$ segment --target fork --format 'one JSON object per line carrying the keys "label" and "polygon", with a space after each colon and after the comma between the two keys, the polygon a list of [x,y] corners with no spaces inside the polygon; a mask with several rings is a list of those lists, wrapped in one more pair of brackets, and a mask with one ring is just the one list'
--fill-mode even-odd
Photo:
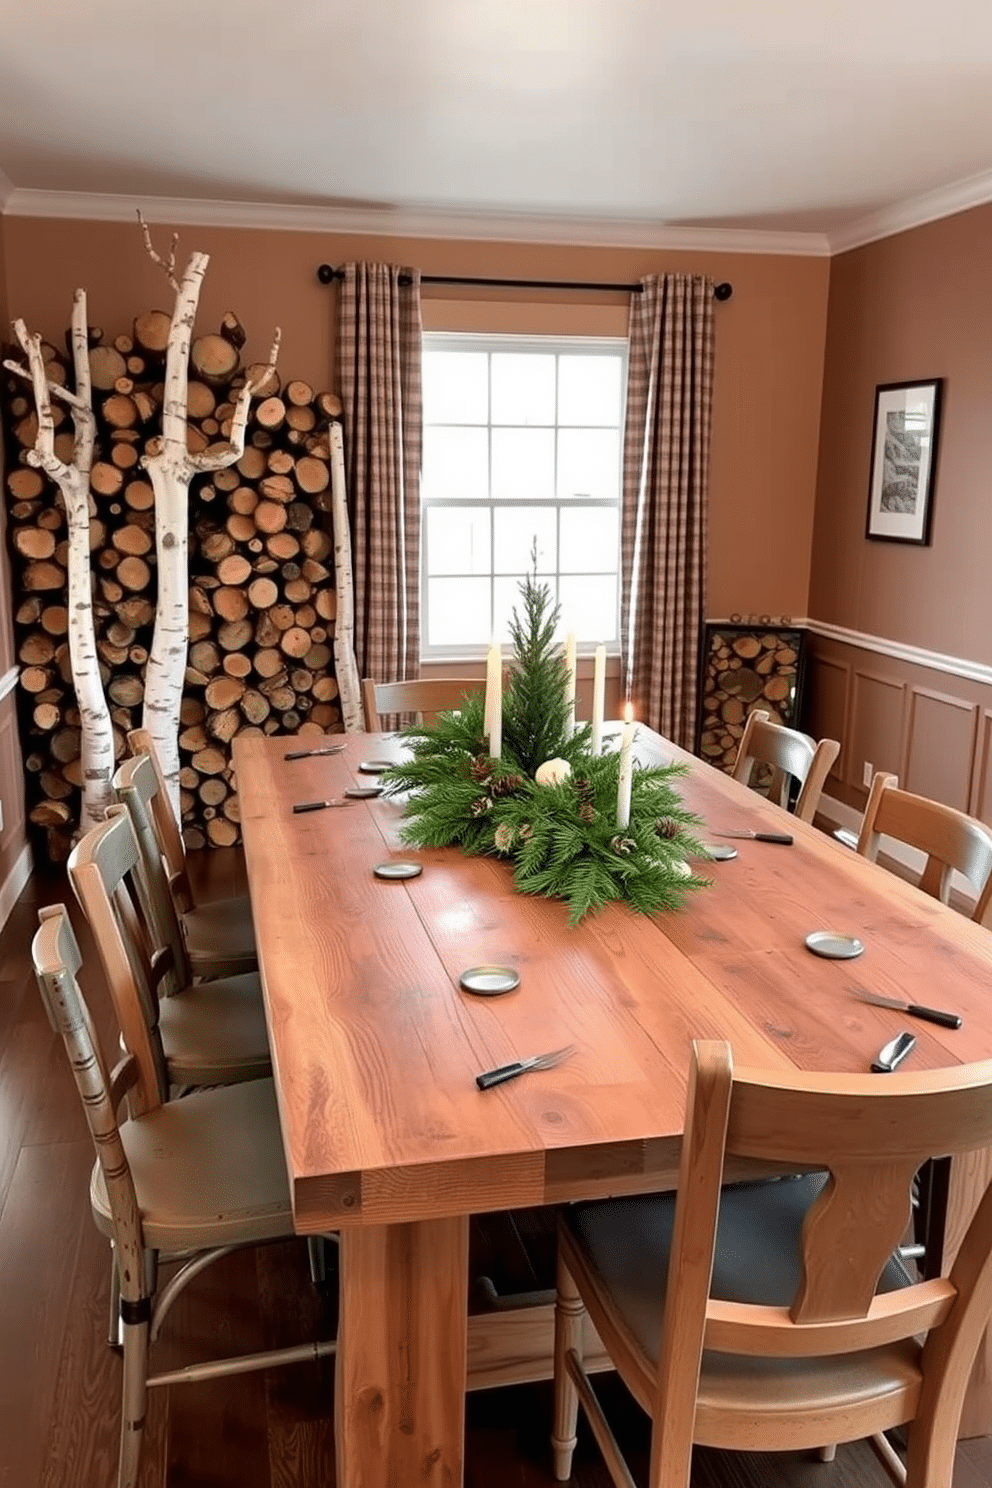
{"label": "fork", "polygon": [[476,1083],[480,1089],[484,1090],[509,1080],[529,1070],[542,1070],[552,1068],[570,1056],[575,1050],[574,1044],[550,1052],[489,1070],[476,1076]]}

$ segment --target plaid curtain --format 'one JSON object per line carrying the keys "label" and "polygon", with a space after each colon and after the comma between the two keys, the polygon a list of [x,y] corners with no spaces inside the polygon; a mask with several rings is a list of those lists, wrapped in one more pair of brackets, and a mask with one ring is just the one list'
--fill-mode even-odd
{"label": "plaid curtain", "polygon": [[422,436],[420,271],[381,264],[346,264],[339,299],[338,360],[343,409],[347,490],[353,549],[355,616],[354,645],[360,676],[382,681],[404,680],[419,675],[420,502],[419,497]]}
{"label": "plaid curtain", "polygon": [[692,748],[697,704],[699,637],[704,605],[707,549],[707,487],[714,355],[713,282],[709,277],[672,274],[643,278],[641,293],[632,296],[624,441],[621,540],[621,639],[625,686],[638,718],[684,748]]}

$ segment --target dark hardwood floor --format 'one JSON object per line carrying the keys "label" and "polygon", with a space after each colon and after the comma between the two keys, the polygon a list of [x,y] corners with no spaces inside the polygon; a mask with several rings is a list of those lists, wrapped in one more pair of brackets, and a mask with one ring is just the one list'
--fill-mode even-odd
{"label": "dark hardwood floor", "polygon": [[[36,875],[0,936],[0,1486],[16,1488],[107,1488],[115,1481],[121,1360],[105,1344],[109,1270],[107,1246],[90,1219],[87,1188],[93,1154],[63,1050],[45,1019],[32,977],[29,952],[40,904],[71,898],[63,877]],[[334,1483],[332,1403],[333,1360],[320,1364],[155,1391],[150,1398],[141,1488],[303,1488]],[[335,1320],[334,1277],[320,1290],[311,1285],[304,1246],[289,1242],[228,1258],[198,1279],[170,1317],[154,1358],[158,1367],[331,1333]],[[468,1401],[466,1481],[470,1488],[536,1488],[550,1484],[551,1386],[542,1384],[475,1394]],[[890,1481],[867,1445],[842,1446],[833,1465],[807,1454],[696,1454],[693,1488],[881,1488]],[[552,1249],[545,1215],[524,1214],[481,1221],[473,1232],[473,1263],[502,1289],[531,1289],[546,1282]],[[602,1377],[602,1389],[638,1482],[647,1480],[647,1424],[614,1377]],[[202,891],[212,897],[244,891],[243,868],[235,851],[200,854],[194,863]],[[954,1488],[987,1488],[992,1479],[992,1440],[984,1439],[959,1446]],[[583,1431],[572,1481],[580,1488],[607,1488],[609,1480],[595,1447]],[[91,950],[83,982],[107,1048],[112,1045],[112,1018]],[[90,942],[74,913],[85,956]]]}

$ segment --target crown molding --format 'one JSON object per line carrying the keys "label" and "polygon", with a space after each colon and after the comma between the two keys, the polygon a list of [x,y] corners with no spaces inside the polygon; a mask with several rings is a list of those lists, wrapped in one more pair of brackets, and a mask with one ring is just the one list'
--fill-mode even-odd
{"label": "crown molding", "polygon": [[673,225],[648,220],[542,216],[520,213],[503,214],[421,208],[317,206],[224,201],[219,200],[46,191],[15,188],[0,209],[8,216],[95,221],[133,221],[138,208],[149,223],[183,226],[261,229],[361,235],[667,249],[796,256],[828,256],[830,248],[825,234]]}
{"label": "crown molding", "polygon": [[992,171],[986,171],[925,193],[869,214],[829,235],[829,253],[834,255],[969,209],[992,202]]}
{"label": "crown molding", "polygon": [[0,167],[0,214],[3,214],[7,209],[8,204],[15,194],[15,188],[13,183]]}

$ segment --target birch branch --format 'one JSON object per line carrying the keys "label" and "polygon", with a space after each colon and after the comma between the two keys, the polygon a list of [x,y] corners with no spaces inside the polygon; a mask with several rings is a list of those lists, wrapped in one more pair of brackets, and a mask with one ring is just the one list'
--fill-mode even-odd
{"label": "birch branch", "polygon": [[[57,397],[72,408],[77,408],[89,412],[89,405],[84,403],[75,393],[58,383],[48,380],[47,384],[49,395]],[[10,359],[6,359],[3,363],[4,368],[28,381],[33,381],[30,369]]]}
{"label": "birch branch", "polygon": [[168,260],[164,259],[154,248],[152,243],[149,229],[139,209],[137,216],[142,232],[146,249],[153,261],[161,267],[174,291],[178,294],[180,286],[175,277],[176,253],[179,237],[178,232],[173,232]]}
{"label": "birch branch", "polygon": [[34,394],[38,424],[36,447],[27,453],[27,462],[37,468],[42,468],[50,477],[61,485],[69,476],[69,467],[54,454],[54,423],[49,394],[49,383],[45,376],[40,333],[29,334],[23,319],[18,318],[13,324],[18,341],[27,359]]}
{"label": "birch branch", "polygon": [[228,444],[213,452],[208,450],[188,457],[192,473],[202,473],[224,468],[236,462],[243,455],[247,421],[251,399],[275,369],[281,340],[281,328],[277,326],[267,362],[255,378],[247,380],[240,391],[232,419],[231,432]]}

